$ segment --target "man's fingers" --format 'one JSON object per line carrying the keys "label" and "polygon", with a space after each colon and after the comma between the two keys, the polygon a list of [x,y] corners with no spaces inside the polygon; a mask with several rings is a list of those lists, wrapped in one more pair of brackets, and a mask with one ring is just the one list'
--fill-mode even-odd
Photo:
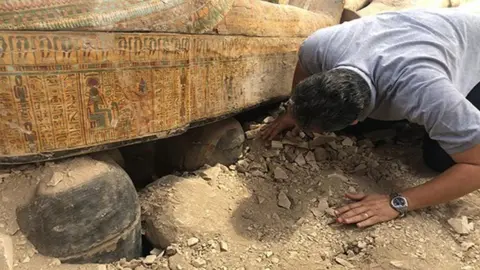
{"label": "man's fingers", "polygon": [[345,196],[350,199],[353,200],[363,200],[366,196],[366,194],[362,193],[346,193]]}
{"label": "man's fingers", "polygon": [[368,208],[364,206],[360,206],[360,207],[355,208],[348,211],[340,215],[339,218],[344,219],[345,219],[358,215],[367,211],[368,209]]}
{"label": "man's fingers", "polygon": [[381,220],[378,216],[374,216],[372,217],[371,217],[358,223],[357,222],[357,227],[363,228],[366,227],[373,225],[382,221]]}
{"label": "man's fingers", "polygon": [[350,224],[352,223],[356,223],[365,221],[373,217],[373,213],[370,211],[365,211],[365,212],[355,215],[355,216],[344,219],[344,223]]}
{"label": "man's fingers", "polygon": [[335,213],[337,216],[342,214],[346,212],[355,208],[363,206],[363,204],[362,202],[358,202],[356,203],[352,203],[339,208],[335,210]]}

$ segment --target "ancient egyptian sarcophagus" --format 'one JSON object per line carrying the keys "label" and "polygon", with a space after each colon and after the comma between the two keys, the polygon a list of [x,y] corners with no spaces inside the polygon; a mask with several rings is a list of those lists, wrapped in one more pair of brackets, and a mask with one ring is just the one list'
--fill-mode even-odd
{"label": "ancient egyptian sarcophagus", "polygon": [[339,23],[343,4],[340,0],[328,2],[328,12],[313,12],[290,5],[281,5],[255,0],[35,0],[31,1],[2,1],[0,5],[0,134],[0,164],[11,164],[46,160],[80,154],[157,138],[167,137],[192,127],[231,115],[266,102],[285,97],[290,93],[291,84],[298,46],[306,36],[318,29]]}

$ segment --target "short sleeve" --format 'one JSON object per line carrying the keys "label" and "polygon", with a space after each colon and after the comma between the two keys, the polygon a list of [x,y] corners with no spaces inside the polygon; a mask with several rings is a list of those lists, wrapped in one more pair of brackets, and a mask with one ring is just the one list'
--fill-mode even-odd
{"label": "short sleeve", "polygon": [[317,31],[310,36],[306,39],[304,41],[301,45],[299,49],[298,56],[299,63],[303,70],[310,74],[314,74],[322,71],[322,63],[320,57],[320,52],[321,46],[320,41],[321,31]]}
{"label": "short sleeve", "polygon": [[432,140],[438,141],[439,145],[449,154],[453,154],[465,151],[480,143],[480,111],[458,91],[446,76],[435,72],[424,73],[423,71],[418,71],[416,75],[405,79],[404,87],[410,87],[407,89],[398,88],[394,103],[396,108],[402,110],[409,121],[424,126],[429,135]]}

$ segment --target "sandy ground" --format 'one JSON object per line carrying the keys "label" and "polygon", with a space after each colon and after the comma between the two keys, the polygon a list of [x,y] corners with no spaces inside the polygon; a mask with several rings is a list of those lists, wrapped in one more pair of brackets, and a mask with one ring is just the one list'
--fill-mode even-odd
{"label": "sandy ground", "polygon": [[[410,213],[407,217],[364,229],[336,224],[329,214],[331,209],[346,202],[344,195],[346,191],[380,192],[384,193],[419,184],[432,178],[435,174],[423,166],[419,138],[407,133],[405,140],[399,133],[394,141],[387,132],[366,140],[338,136],[312,150],[304,149],[302,142],[275,144],[276,150],[258,139],[248,140],[244,156],[236,166],[227,167],[219,165],[201,172],[177,174],[160,179],[139,193],[147,231],[152,235],[161,234],[171,242],[167,250],[154,250],[155,255],[129,262],[123,261],[108,265],[61,265],[58,260],[39,255],[18,229],[15,219],[15,208],[27,200],[34,190],[38,181],[37,169],[33,166],[23,166],[1,172],[0,233],[11,235],[14,242],[14,269],[196,269],[445,269],[479,269],[480,223],[480,192],[475,192],[451,203]],[[464,215],[475,228],[466,234],[458,234],[447,221],[451,218],[459,218]]]}

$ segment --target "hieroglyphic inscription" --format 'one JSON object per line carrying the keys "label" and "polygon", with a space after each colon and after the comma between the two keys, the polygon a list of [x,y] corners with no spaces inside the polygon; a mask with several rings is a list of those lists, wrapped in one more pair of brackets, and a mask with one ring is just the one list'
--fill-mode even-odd
{"label": "hieroglyphic inscription", "polygon": [[296,59],[296,50],[302,39],[294,38],[256,38],[227,36],[199,35],[194,36],[158,34],[58,33],[7,33],[0,33],[0,106],[2,110],[0,130],[5,136],[0,137],[0,151],[4,156],[33,154],[48,151],[56,151],[102,144],[143,137],[185,126],[194,121],[220,116],[290,92],[291,80]]}

